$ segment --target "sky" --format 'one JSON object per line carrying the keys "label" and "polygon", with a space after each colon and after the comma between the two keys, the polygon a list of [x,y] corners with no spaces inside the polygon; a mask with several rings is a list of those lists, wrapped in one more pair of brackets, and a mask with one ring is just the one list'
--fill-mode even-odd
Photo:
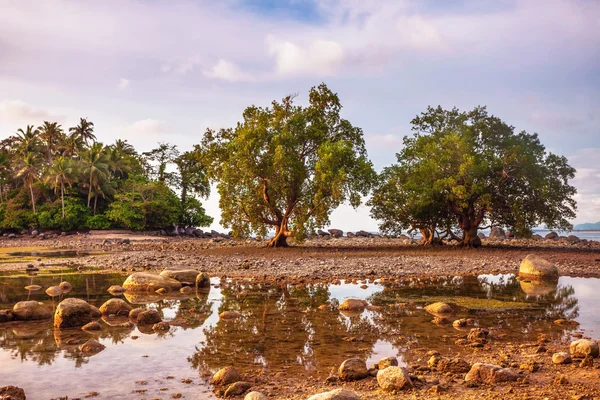
{"label": "sky", "polygon": [[[573,223],[600,222],[600,0],[454,0],[241,0],[0,0],[0,139],[13,134],[18,128],[52,119],[69,128],[84,116],[95,122],[97,138],[107,144],[118,138],[129,140],[139,151],[151,150],[159,142],[176,143],[183,152],[199,142],[206,128],[233,127],[248,105],[268,106],[271,101],[297,92],[299,102],[305,102],[309,88],[324,82],[341,98],[343,117],[363,129],[370,157],[377,170],[394,162],[405,135],[410,135],[410,120],[431,105],[466,110],[481,105],[520,131],[537,132],[548,150],[566,156],[578,172],[572,184],[577,187],[578,214]],[[331,227],[347,230],[377,230],[377,222],[369,218],[369,208],[342,206],[331,215]],[[215,221],[212,228],[220,229],[218,199],[215,193],[203,204]]]}

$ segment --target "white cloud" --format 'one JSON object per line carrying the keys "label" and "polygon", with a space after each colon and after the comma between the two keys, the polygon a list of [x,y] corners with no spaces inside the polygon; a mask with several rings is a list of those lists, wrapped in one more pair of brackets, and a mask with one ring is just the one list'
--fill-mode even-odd
{"label": "white cloud", "polygon": [[239,66],[229,61],[222,59],[220,59],[210,70],[204,71],[204,75],[211,78],[219,79],[231,82],[248,81],[254,80],[252,76],[242,71]]}
{"label": "white cloud", "polygon": [[152,136],[159,136],[164,135],[169,133],[168,127],[165,122],[157,119],[148,118],[142,120],[136,121],[126,126],[121,128],[120,130],[124,135],[129,136],[143,137]]}
{"label": "white cloud", "polygon": [[305,47],[300,46],[289,41],[285,41],[279,40],[270,35],[267,39],[268,54],[274,58],[275,62],[275,73],[279,76],[289,77],[298,76],[316,76],[321,77],[334,75],[337,69],[344,62],[344,50],[340,44],[334,41],[318,39],[311,42]]}
{"label": "white cloud", "polygon": [[55,121],[64,119],[64,116],[59,115],[45,109],[33,106],[20,100],[2,100],[0,103],[0,120],[17,123],[37,124],[45,120]]}
{"label": "white cloud", "polygon": [[118,89],[121,90],[125,89],[130,86],[130,80],[125,78],[120,78],[119,82],[117,86]]}

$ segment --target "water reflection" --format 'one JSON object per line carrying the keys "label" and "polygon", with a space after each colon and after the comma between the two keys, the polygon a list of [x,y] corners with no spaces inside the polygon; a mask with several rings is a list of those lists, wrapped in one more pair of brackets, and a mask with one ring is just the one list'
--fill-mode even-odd
{"label": "water reflection", "polygon": [[[173,374],[194,370],[194,375],[211,373],[226,365],[234,365],[246,373],[279,372],[295,377],[308,376],[325,377],[346,358],[359,357],[374,362],[383,357],[398,356],[402,363],[410,363],[417,355],[410,350],[425,347],[459,354],[471,350],[455,344],[456,337],[467,334],[448,325],[434,325],[431,315],[423,310],[424,303],[440,300],[453,304],[455,312],[450,319],[473,318],[477,325],[487,328],[510,341],[535,341],[540,331],[552,338],[560,338],[575,328],[553,324],[556,319],[577,319],[586,330],[600,330],[599,314],[595,308],[598,298],[595,290],[584,290],[599,284],[599,279],[560,278],[559,282],[539,284],[517,280],[513,275],[479,276],[415,279],[369,283],[364,291],[361,284],[341,284],[279,285],[246,281],[213,281],[218,287],[185,295],[178,293],[170,297],[151,295],[121,297],[133,305],[156,309],[172,327],[168,333],[158,334],[150,330],[123,323],[128,320],[100,319],[102,330],[90,332],[78,330],[53,330],[51,321],[0,323],[0,363],[6,367],[6,380],[30,389],[33,399],[36,392],[75,396],[93,389],[118,399],[117,393],[130,393],[123,388],[137,380],[159,379],[171,369]],[[117,274],[76,274],[65,276],[47,276],[7,278],[2,282],[0,309],[9,308],[18,301],[30,299],[44,302],[50,308],[57,306],[43,290],[65,279],[73,285],[73,290],[64,296],[82,298],[97,306],[113,297],[105,291],[112,285],[122,283],[124,276]],[[364,311],[345,313],[337,311],[338,304],[346,297],[365,298],[372,307]],[[45,380],[61,379],[61,386],[53,391],[28,378],[28,365],[42,366]],[[82,355],[78,347],[92,337],[108,347],[92,357]],[[114,376],[113,382],[71,383],[67,381],[83,370],[86,376]],[[225,311],[238,311],[242,317],[230,320],[220,319],[219,314]],[[30,293],[24,286],[38,284],[44,289]],[[76,368],[65,372],[65,361]],[[149,360],[160,360],[159,370]]]}

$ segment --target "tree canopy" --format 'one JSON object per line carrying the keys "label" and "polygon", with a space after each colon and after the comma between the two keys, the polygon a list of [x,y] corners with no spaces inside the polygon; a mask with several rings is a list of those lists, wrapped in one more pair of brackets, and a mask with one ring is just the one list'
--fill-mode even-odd
{"label": "tree canopy", "polygon": [[[437,233],[447,234],[460,241],[464,245],[477,247],[481,244],[477,232],[484,224],[507,226],[518,235],[528,236],[535,225],[544,224],[549,228],[570,229],[569,219],[575,218],[576,204],[573,197],[577,190],[567,182],[574,177],[575,170],[569,166],[566,158],[547,152],[536,134],[530,134],[524,131],[519,132],[495,116],[489,115],[485,107],[477,107],[467,112],[428,107],[427,111],[412,120],[414,136],[404,137],[404,148],[396,155],[398,163],[383,170],[370,202],[373,217],[381,221],[380,229],[392,233],[399,233],[401,229],[420,229],[425,239],[425,243],[431,243]],[[463,233],[457,238],[451,230],[458,227]]]}
{"label": "tree canopy", "polygon": [[331,211],[347,200],[355,208],[361,203],[361,196],[367,195],[375,178],[375,174],[366,152],[362,130],[340,116],[342,106],[337,95],[329,90],[325,84],[311,88],[307,107],[295,104],[295,96],[287,96],[281,102],[273,101],[271,107],[250,106],[244,111],[242,121],[232,128],[217,131],[207,130],[199,147],[209,178],[218,182],[222,225],[232,228],[234,236],[246,236],[254,233],[264,238],[270,229],[275,229],[275,235],[268,245],[273,247],[286,246],[286,239],[291,236],[300,240],[316,228],[328,224]]}

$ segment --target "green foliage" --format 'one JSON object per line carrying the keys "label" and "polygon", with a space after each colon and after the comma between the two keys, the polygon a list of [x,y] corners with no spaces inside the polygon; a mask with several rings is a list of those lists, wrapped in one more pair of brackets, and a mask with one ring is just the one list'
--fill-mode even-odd
{"label": "green foliage", "polygon": [[94,215],[89,215],[86,220],[86,225],[88,229],[95,230],[103,230],[111,228],[111,222],[107,216],[103,214],[98,214]]}
{"label": "green foliage", "polygon": [[[463,231],[462,244],[478,247],[477,231],[483,222],[506,226],[519,234],[526,235],[532,227],[542,222],[550,228],[571,229],[568,219],[575,218],[574,188],[567,183],[574,177],[575,170],[568,165],[566,158],[546,152],[537,135],[524,132],[515,133],[514,129],[496,117],[489,115],[483,106],[468,112],[430,108],[412,121],[414,136],[405,138],[403,150],[397,154],[398,164],[384,170],[371,202],[373,209],[372,215],[382,221],[382,228],[404,228],[417,225],[422,221],[446,229],[455,224]],[[395,201],[403,201],[403,206],[393,206]]]}
{"label": "green foliage", "polygon": [[208,226],[213,223],[213,218],[207,215],[205,210],[202,205],[200,201],[192,197],[188,198],[182,211],[182,216],[180,221],[180,225],[184,227],[203,227]]}
{"label": "green foliage", "polygon": [[81,199],[69,197],[65,199],[64,218],[62,211],[62,205],[59,199],[51,203],[45,204],[37,215],[38,227],[42,229],[69,231],[80,229],[87,227],[88,216],[90,218],[90,211],[83,203]]}
{"label": "green foliage", "polygon": [[217,132],[208,130],[197,150],[201,152],[209,177],[217,182],[220,196],[221,222],[225,227],[231,227],[235,236],[247,236],[253,233],[265,237],[269,229],[275,229],[276,235],[270,246],[286,246],[285,237],[292,236],[300,240],[310,231],[328,224],[331,211],[347,200],[354,208],[360,204],[361,196],[367,195],[375,177],[371,162],[367,158],[362,130],[340,116],[341,106],[338,96],[329,90],[324,83],[310,90],[308,107],[297,106],[291,95],[278,102],[274,101],[270,108],[251,106],[244,111],[242,120],[235,128],[223,129]]}

